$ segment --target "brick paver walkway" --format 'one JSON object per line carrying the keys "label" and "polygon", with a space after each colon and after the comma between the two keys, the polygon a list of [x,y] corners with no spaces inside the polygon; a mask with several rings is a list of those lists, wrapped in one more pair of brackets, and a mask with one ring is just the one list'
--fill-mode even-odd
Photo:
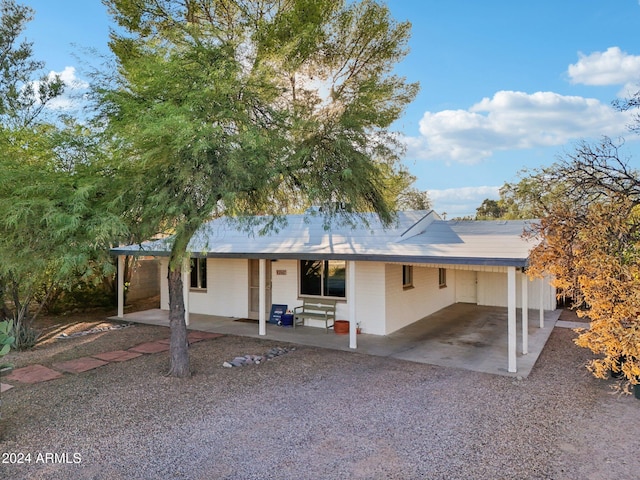
{"label": "brick paver walkway", "polygon": [[[127,350],[119,350],[100,353],[93,355],[63,362],[54,363],[51,368],[37,364],[27,366],[15,370],[8,375],[3,376],[3,380],[27,384],[38,383],[63,377],[63,372],[77,374],[103,366],[113,362],[120,362],[130,360],[146,354],[152,354],[170,350],[170,339],[157,340],[159,341],[141,343]],[[218,338],[225,335],[206,332],[193,331],[188,334],[189,343]],[[14,387],[12,384],[0,383],[0,392],[4,392]]]}
{"label": "brick paver walkway", "polygon": [[77,359],[59,363],[56,363],[52,365],[53,368],[59,371],[76,374],[91,370],[108,364],[109,362],[90,357],[82,357]]}
{"label": "brick paver walkway", "polygon": [[119,362],[129,360],[144,355],[141,353],[137,353],[128,351],[120,350],[115,351],[107,352],[91,355],[95,358],[109,362]]}
{"label": "brick paver walkway", "polygon": [[38,364],[34,364],[26,367],[20,368],[15,370],[4,378],[9,381],[17,381],[23,383],[37,383],[62,377],[62,374],[59,372]]}

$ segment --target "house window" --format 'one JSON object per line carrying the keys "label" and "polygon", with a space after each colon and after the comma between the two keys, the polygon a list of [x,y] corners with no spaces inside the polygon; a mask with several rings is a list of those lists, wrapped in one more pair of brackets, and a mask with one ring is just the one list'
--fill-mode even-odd
{"label": "house window", "polygon": [[191,258],[190,286],[193,289],[207,289],[207,271],[206,258]]}
{"label": "house window", "polygon": [[444,268],[439,268],[438,271],[439,287],[444,289],[447,285],[446,284],[446,269]]}
{"label": "house window", "polygon": [[404,289],[412,288],[413,286],[413,266],[409,265],[403,265],[402,268],[402,285]]}
{"label": "house window", "polygon": [[320,260],[302,260],[300,263],[300,294],[306,296],[337,297],[345,298],[346,290],[346,261],[334,260],[318,261]]}

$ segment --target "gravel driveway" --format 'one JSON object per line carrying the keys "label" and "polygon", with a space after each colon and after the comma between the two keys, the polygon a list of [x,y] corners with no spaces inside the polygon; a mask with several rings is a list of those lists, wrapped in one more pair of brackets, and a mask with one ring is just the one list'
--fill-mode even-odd
{"label": "gravel driveway", "polygon": [[[640,477],[639,442],[640,400],[611,393],[612,382],[593,379],[583,366],[591,353],[572,344],[573,331],[556,328],[530,376],[524,380],[344,352],[302,346],[259,365],[223,369],[222,363],[239,355],[264,353],[274,346],[290,346],[270,341],[229,336],[194,344],[190,350],[194,377],[184,380],[166,378],[167,353],[153,354],[40,384],[19,385],[2,396],[2,462],[16,460],[16,454],[31,455],[31,463],[0,465],[0,477],[10,479],[522,479],[631,479]],[[161,327],[138,326],[79,339],[49,350],[49,355],[36,352],[21,358],[46,364],[112,348],[127,348],[143,341],[167,337],[167,330]]]}

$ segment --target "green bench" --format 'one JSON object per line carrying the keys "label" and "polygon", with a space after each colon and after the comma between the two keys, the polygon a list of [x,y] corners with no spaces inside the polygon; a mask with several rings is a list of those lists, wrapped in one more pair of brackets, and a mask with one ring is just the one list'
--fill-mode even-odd
{"label": "green bench", "polygon": [[333,328],[336,317],[336,300],[316,299],[303,299],[303,305],[294,308],[294,313],[293,326],[295,330],[296,324],[304,325],[304,319],[315,319],[325,321],[325,329],[327,333],[329,328]]}

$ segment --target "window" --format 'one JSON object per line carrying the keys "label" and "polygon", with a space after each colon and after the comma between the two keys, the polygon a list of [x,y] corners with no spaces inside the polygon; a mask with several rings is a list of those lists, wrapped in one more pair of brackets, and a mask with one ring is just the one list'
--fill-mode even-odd
{"label": "window", "polygon": [[444,268],[440,268],[438,269],[439,281],[439,287],[444,289],[447,285],[446,284],[446,269]]}
{"label": "window", "polygon": [[317,261],[311,260],[302,260],[300,263],[300,294],[307,296],[338,297],[346,297],[346,262],[338,260]]}
{"label": "window", "polygon": [[190,286],[193,289],[207,289],[207,271],[206,258],[191,258]]}
{"label": "window", "polygon": [[403,265],[402,268],[402,285],[405,289],[414,287],[413,286],[413,266],[409,265]]}

